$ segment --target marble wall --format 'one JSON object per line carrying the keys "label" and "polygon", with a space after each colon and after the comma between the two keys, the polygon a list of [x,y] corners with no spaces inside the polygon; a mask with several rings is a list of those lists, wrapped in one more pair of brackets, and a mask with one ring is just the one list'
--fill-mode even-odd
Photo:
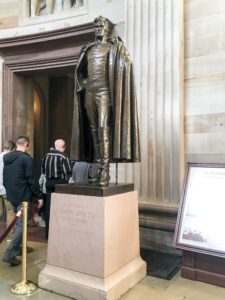
{"label": "marble wall", "polygon": [[225,2],[222,0],[213,1],[215,0],[184,0],[185,46],[185,142],[185,157],[186,161],[199,162],[225,162],[225,154],[223,142],[225,139],[225,76],[225,63],[224,65],[225,53],[224,49],[225,41],[224,27],[225,25]]}
{"label": "marble wall", "polygon": [[0,30],[4,28],[10,28],[18,26],[19,22],[19,11],[18,0],[1,0],[0,3]]}

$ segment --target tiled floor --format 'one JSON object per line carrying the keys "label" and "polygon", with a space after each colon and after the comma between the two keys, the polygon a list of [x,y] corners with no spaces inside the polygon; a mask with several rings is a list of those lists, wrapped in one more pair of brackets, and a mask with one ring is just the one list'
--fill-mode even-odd
{"label": "tiled floor", "polygon": [[[138,284],[120,299],[123,300],[197,300],[225,300],[225,288],[218,287],[200,282],[192,281],[181,278],[178,273],[172,280],[168,281],[147,276]],[[65,300],[70,298],[59,295],[40,289],[39,288],[36,292],[29,296],[16,296],[10,293],[10,287],[16,282],[21,280],[21,266],[15,267],[10,267],[5,263],[0,260],[0,300],[13,300],[17,299],[24,300]],[[27,261],[28,266],[27,271],[27,279],[37,283],[38,281],[38,275],[40,271],[45,265],[47,245],[45,244],[32,242],[28,244],[36,250],[29,254]],[[3,252],[7,245],[7,242],[3,242],[0,246],[0,256],[2,257]]]}

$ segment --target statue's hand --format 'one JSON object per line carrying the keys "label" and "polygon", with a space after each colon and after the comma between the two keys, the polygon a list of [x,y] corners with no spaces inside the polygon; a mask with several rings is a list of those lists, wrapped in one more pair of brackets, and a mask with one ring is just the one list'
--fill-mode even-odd
{"label": "statue's hand", "polygon": [[83,79],[83,87],[85,88],[87,84],[87,79],[85,79],[87,78]]}
{"label": "statue's hand", "polygon": [[78,91],[81,91],[85,89],[87,83],[87,79],[83,78],[79,76],[77,79],[77,85]]}

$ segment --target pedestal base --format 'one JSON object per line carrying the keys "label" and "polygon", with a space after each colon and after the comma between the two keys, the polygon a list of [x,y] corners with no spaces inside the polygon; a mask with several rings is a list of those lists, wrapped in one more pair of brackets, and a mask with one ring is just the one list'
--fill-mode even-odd
{"label": "pedestal base", "polygon": [[[69,185],[69,191],[74,193],[67,193],[64,186],[64,193],[53,193],[51,201],[51,210],[47,260],[47,264],[43,271],[39,274],[39,287],[79,300],[114,300],[118,299],[146,275],[146,263],[140,258],[139,230],[138,207],[138,197],[137,192],[133,191],[126,192],[126,186],[119,186],[114,189],[112,187],[102,188],[79,187],[75,186],[71,189]],[[79,194],[76,194],[77,188]]]}
{"label": "pedestal base", "polygon": [[146,264],[141,258],[137,258],[107,278],[104,279],[74,271],[49,265],[47,264],[44,269],[39,276],[39,284],[42,288],[79,300],[113,300],[118,299],[137,283],[146,275]]}

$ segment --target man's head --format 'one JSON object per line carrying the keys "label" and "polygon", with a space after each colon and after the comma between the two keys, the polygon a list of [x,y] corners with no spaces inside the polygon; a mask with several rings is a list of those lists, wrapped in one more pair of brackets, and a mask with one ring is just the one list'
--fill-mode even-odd
{"label": "man's head", "polygon": [[64,152],[65,150],[66,144],[65,146],[65,141],[62,139],[57,139],[55,142],[55,149],[61,152]]}
{"label": "man's head", "polygon": [[99,37],[108,36],[108,35],[110,32],[109,20],[108,19],[101,16],[100,16],[96,18],[95,17],[94,24],[94,28],[96,37]]}
{"label": "man's head", "polygon": [[18,138],[17,136],[16,145],[16,150],[22,151],[23,152],[27,152],[29,145],[29,138],[25,136],[19,136]]}
{"label": "man's head", "polygon": [[11,140],[9,140],[5,142],[3,146],[3,151],[6,152],[10,152],[14,150],[15,150],[16,146],[15,142]]}

